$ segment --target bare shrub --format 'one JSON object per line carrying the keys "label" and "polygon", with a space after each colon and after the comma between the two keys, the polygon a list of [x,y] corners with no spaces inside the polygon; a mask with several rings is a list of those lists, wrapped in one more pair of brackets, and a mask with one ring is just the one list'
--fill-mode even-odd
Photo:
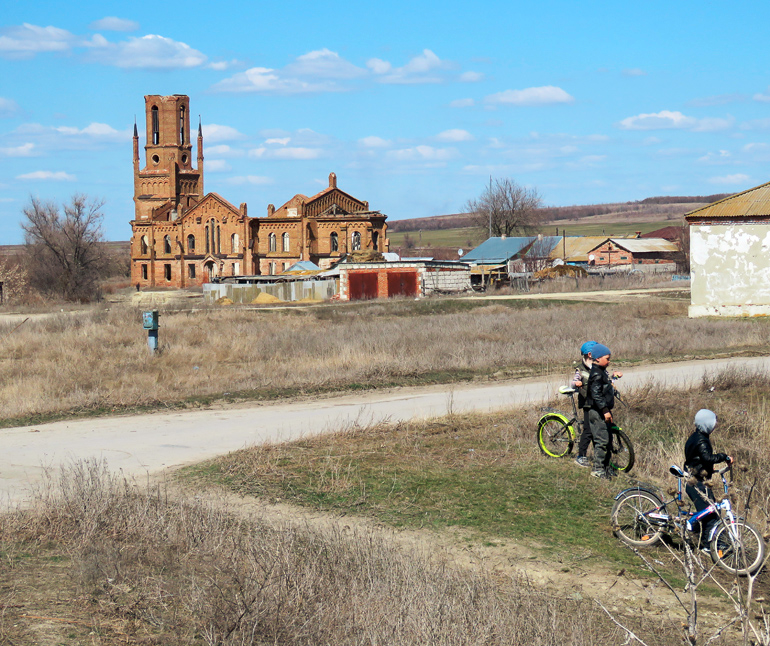
{"label": "bare shrub", "polygon": [[274,524],[261,519],[242,520],[219,508],[193,500],[170,500],[161,487],[145,492],[107,471],[102,462],[77,463],[63,470],[59,488],[50,486],[40,492],[34,509],[6,515],[0,523],[0,541],[55,541],[69,551],[73,561],[72,577],[89,612],[106,620],[128,622],[140,643],[191,644],[198,636],[208,645],[281,643],[286,644],[512,644],[521,645],[618,643],[621,632],[588,603],[539,592],[520,579],[500,582],[480,568],[459,568],[418,548],[399,548],[380,534],[367,530],[315,529],[299,524]]}

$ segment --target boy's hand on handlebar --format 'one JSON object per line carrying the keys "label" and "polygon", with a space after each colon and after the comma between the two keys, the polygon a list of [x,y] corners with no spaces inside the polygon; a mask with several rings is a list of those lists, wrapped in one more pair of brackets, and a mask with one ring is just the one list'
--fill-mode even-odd
{"label": "boy's hand on handlebar", "polygon": [[618,379],[622,377],[623,376],[623,372],[613,371],[612,378],[614,379]]}
{"label": "boy's hand on handlebar", "polygon": [[727,456],[727,457],[726,461],[729,466],[732,466],[734,463],[734,458],[731,456]]}
{"label": "boy's hand on handlebar", "polygon": [[581,380],[575,380],[574,382],[573,380],[573,385],[579,388],[582,387],[583,384]]}
{"label": "boy's hand on handlebar", "polygon": [[612,421],[612,416],[611,412],[608,412],[604,414],[604,418],[605,422],[611,423]]}

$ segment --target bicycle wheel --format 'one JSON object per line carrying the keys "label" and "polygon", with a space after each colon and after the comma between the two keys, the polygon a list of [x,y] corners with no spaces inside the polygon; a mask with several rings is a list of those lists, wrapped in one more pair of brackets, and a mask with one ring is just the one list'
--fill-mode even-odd
{"label": "bicycle wheel", "polygon": [[[762,566],[765,555],[765,543],[759,531],[739,518],[733,525],[722,523],[716,531],[710,545],[711,557],[714,562],[729,573],[741,576],[755,573]],[[731,526],[737,535],[730,531]]]}
{"label": "bicycle wheel", "polygon": [[547,455],[553,457],[563,457],[571,452],[574,444],[575,433],[567,418],[557,413],[550,413],[541,417],[538,423],[538,444],[542,452]]}
{"label": "bicycle wheel", "polygon": [[[649,547],[660,541],[667,521],[667,515],[664,504],[657,496],[650,492],[642,490],[626,492],[616,501],[611,514],[611,522],[615,536],[629,545],[636,547]],[[655,513],[666,518],[651,518],[650,513]]]}
{"label": "bicycle wheel", "polygon": [[627,473],[632,469],[635,461],[635,457],[634,450],[629,438],[620,427],[615,426],[611,435],[610,448],[610,465],[615,469]]}

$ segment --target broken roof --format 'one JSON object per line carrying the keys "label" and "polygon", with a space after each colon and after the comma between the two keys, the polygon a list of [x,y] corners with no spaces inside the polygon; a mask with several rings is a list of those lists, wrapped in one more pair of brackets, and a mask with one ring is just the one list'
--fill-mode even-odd
{"label": "broken roof", "polygon": [[662,252],[679,252],[678,246],[671,241],[661,238],[611,238],[611,241],[617,246],[635,254],[641,253]]}
{"label": "broken roof", "polygon": [[589,262],[588,257],[589,253],[609,240],[609,236],[568,236],[557,243],[552,249],[549,255],[551,259],[561,258],[566,262]]}

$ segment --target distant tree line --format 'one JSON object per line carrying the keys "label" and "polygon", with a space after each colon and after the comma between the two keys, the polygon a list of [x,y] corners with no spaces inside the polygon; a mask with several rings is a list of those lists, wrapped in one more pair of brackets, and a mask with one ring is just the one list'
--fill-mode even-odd
{"label": "distant tree line", "polygon": [[[701,196],[664,196],[652,197],[637,201],[588,205],[577,205],[557,207],[546,207],[538,209],[537,221],[543,224],[563,220],[570,220],[574,221],[594,216],[615,214],[620,218],[635,214],[652,213],[663,216],[667,219],[673,219],[693,209],[691,206],[677,208],[677,205],[708,204],[729,197],[730,193]],[[468,212],[402,220],[389,221],[388,226],[390,232],[403,232],[425,230],[438,230],[476,227],[479,219],[473,214]]]}

